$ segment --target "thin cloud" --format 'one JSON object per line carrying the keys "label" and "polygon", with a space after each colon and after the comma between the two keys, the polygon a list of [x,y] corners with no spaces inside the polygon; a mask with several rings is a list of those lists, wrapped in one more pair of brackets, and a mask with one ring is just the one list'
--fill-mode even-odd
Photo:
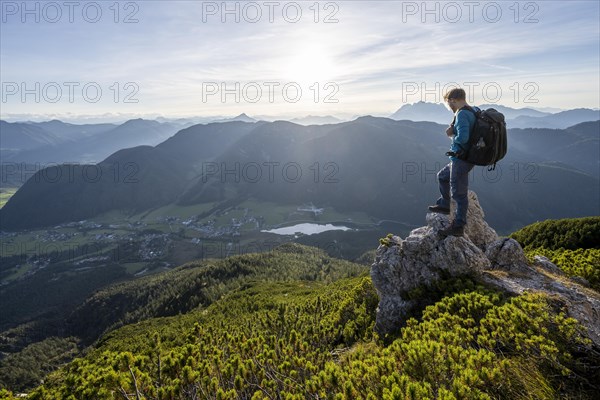
{"label": "thin cloud", "polygon": [[[66,24],[2,24],[0,58],[2,81],[27,82],[95,81],[109,87],[112,82],[137,82],[140,87],[140,111],[162,113],[179,110],[200,113],[217,110],[252,108],[265,115],[278,108],[302,113],[308,108],[324,114],[347,107],[358,113],[380,113],[401,106],[399,91],[404,82],[417,81],[431,85],[436,83],[494,80],[510,86],[511,82],[535,81],[549,90],[540,92],[541,101],[551,107],[596,106],[599,100],[597,83],[600,35],[598,8],[594,2],[538,2],[537,23],[524,23],[523,19],[530,10],[520,9],[519,21],[515,22],[508,3],[503,3],[504,17],[497,23],[488,23],[477,13],[474,22],[468,22],[465,13],[459,23],[444,21],[422,23],[419,15],[403,15],[406,2],[340,2],[335,16],[339,21],[333,24],[315,23],[308,4],[304,3],[305,18],[295,24],[287,22],[277,13],[272,24],[265,17],[258,23],[221,23],[218,16],[203,20],[201,2],[141,2],[137,24],[115,24],[109,21],[94,25],[86,23]],[[340,87],[340,104],[269,104],[198,104],[203,82],[289,81],[294,79],[294,69],[290,67],[301,52],[306,52],[306,63],[329,66],[331,77]],[[124,104],[72,104],[24,103],[17,101],[3,104],[2,113],[42,113],[61,109],[119,113]],[[566,104],[558,94],[560,85],[567,91],[574,80],[593,83],[582,87],[575,104]],[[559,61],[556,54],[569,54],[569,60]],[[324,58],[311,60],[311,46],[316,48],[314,56]],[[321,21],[327,13],[321,9]],[[137,110],[133,104],[126,110]]]}

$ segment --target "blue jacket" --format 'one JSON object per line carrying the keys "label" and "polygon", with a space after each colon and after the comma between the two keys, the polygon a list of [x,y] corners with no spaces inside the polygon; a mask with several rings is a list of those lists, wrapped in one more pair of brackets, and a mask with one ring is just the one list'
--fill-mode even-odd
{"label": "blue jacket", "polygon": [[[452,138],[451,151],[456,152],[461,151],[461,147],[464,151],[468,150],[469,135],[475,123],[475,115],[469,110],[461,109],[455,115],[455,120],[453,128],[454,130],[454,135]],[[479,111],[479,108],[472,106],[475,111]],[[456,160],[456,157],[450,157],[451,160]]]}

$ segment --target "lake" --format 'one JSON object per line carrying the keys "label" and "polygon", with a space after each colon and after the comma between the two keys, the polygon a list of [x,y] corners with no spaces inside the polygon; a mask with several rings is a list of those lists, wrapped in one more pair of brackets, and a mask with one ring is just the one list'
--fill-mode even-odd
{"label": "lake", "polygon": [[301,233],[307,235],[316,234],[332,230],[342,230],[344,231],[352,229],[345,226],[336,226],[332,224],[324,224],[304,223],[295,225],[268,230],[263,230],[260,232],[272,233],[282,235],[293,235],[297,233]]}

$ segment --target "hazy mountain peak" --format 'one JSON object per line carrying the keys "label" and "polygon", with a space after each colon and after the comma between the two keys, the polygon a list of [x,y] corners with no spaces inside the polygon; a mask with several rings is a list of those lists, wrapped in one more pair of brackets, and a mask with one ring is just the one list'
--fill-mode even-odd
{"label": "hazy mountain peak", "polygon": [[135,119],[130,119],[121,124],[122,126],[126,125],[130,125],[140,123],[145,123],[143,122],[150,123],[158,123],[157,121],[147,120],[146,120],[142,118],[133,118]]}
{"label": "hazy mountain peak", "polygon": [[248,122],[250,123],[257,122],[257,120],[248,116],[246,113],[242,113],[237,116],[232,118],[215,119],[215,120],[211,122],[216,122],[220,123],[225,122],[231,122],[235,121],[242,122]]}
{"label": "hazy mountain peak", "polygon": [[389,117],[392,119],[399,120],[428,121],[440,123],[448,123],[452,117],[452,113],[442,104],[438,103],[432,103],[421,101],[411,104],[404,104],[394,113]]}
{"label": "hazy mountain peak", "polygon": [[[504,114],[508,126],[512,128],[554,128],[563,129],[581,122],[592,121],[600,119],[600,111],[587,108],[579,108],[561,111],[556,113],[552,113],[540,111],[533,108],[514,108],[498,104],[472,104],[483,109],[493,108]],[[402,105],[397,111],[390,116],[391,119],[400,120],[423,121],[435,122],[441,124],[446,124],[450,122],[452,118],[452,112],[443,104],[420,101],[415,103]]]}

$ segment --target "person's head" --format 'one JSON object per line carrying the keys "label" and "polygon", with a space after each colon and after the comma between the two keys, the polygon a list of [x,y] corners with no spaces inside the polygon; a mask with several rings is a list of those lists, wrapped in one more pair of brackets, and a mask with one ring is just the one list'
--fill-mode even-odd
{"label": "person's head", "polygon": [[463,88],[455,88],[450,90],[444,94],[444,100],[448,105],[453,112],[455,112],[465,105],[466,105],[466,94]]}

